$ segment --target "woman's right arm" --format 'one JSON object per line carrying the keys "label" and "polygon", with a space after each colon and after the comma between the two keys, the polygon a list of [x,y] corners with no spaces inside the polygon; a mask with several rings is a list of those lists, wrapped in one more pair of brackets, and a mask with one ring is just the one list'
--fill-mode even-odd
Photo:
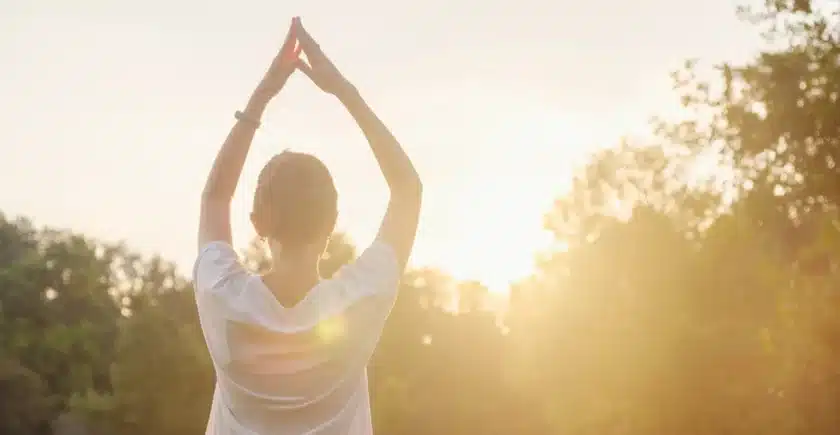
{"label": "woman's right arm", "polygon": [[387,210],[379,231],[378,237],[394,249],[401,272],[405,267],[413,246],[418,224],[422,192],[422,184],[413,165],[399,143],[384,124],[375,114],[360,95],[356,88],[348,82],[328,58],[302,25],[300,19],[296,18],[293,25],[302,50],[312,66],[302,62],[297,66],[311,78],[313,82],[323,90],[336,96],[346,108],[364,133],[390,189],[390,198]]}
{"label": "woman's right arm", "polygon": [[413,246],[417,230],[422,199],[422,183],[411,161],[397,140],[353,87],[336,95],[362,130],[377,161],[390,190],[390,197],[385,215],[379,231],[379,238],[389,244],[395,251],[401,270],[405,268]]}

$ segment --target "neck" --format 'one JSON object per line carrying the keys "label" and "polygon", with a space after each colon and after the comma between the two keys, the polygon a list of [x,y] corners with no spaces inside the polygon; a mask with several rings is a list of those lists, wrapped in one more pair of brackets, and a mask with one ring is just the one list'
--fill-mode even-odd
{"label": "neck", "polygon": [[319,269],[318,269],[321,253],[314,249],[310,248],[305,248],[297,250],[282,249],[278,244],[270,241],[269,244],[273,265],[271,274],[281,275],[288,278],[293,276],[298,280],[304,281],[309,280],[316,281],[320,279]]}
{"label": "neck", "polygon": [[300,302],[305,296],[321,279],[318,268],[320,255],[312,255],[306,252],[289,252],[272,247],[272,270],[262,277],[263,281],[269,288],[280,303],[285,306],[293,306]]}

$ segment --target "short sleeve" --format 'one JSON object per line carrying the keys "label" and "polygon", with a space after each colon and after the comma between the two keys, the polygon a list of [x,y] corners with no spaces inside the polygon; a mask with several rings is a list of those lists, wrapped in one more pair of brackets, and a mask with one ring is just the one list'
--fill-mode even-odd
{"label": "short sleeve", "polygon": [[229,244],[221,241],[214,241],[203,246],[200,250],[193,269],[193,282],[195,290],[198,312],[205,340],[214,362],[218,364],[226,364],[230,358],[226,335],[226,322],[230,315],[229,302],[225,298],[233,296],[234,300],[239,299],[233,293],[243,291],[248,274],[240,262],[237,254]]}
{"label": "short sleeve", "polygon": [[194,265],[193,276],[195,290],[200,293],[205,293],[217,289],[228,287],[234,282],[248,277],[248,273],[241,263],[237,254],[227,242],[215,241],[207,244],[201,249]]}
{"label": "short sleeve", "polygon": [[351,366],[362,367],[367,364],[378,342],[387,319],[396,300],[401,273],[395,252],[391,246],[385,242],[378,240],[372,244],[353,262],[340,269],[333,279],[339,286],[344,300],[341,304],[347,307],[343,311],[349,333],[346,347],[348,362]]}
{"label": "short sleeve", "polygon": [[360,255],[356,261],[345,266],[339,270],[334,279],[342,283],[351,294],[351,298],[362,298],[368,296],[395,296],[398,288],[401,273],[395,251],[389,244],[381,240],[377,239]]}
{"label": "short sleeve", "polygon": [[247,323],[253,323],[258,322],[264,307],[270,302],[266,300],[269,296],[252,285],[254,276],[244,267],[235,251],[227,242],[211,242],[201,249],[195,264],[193,275],[195,291],[200,314],[206,314],[218,321],[230,320]]}

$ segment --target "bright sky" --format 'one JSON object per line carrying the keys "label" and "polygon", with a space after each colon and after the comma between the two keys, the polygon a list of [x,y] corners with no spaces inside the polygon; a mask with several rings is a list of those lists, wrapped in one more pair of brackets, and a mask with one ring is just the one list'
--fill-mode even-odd
{"label": "bright sky", "polygon": [[[425,203],[413,264],[439,266],[459,278],[476,278],[497,289],[531,271],[534,253],[547,242],[541,219],[570,178],[570,169],[597,145],[612,145],[620,134],[643,129],[649,116],[674,105],[668,75],[686,56],[713,59],[743,57],[757,41],[753,31],[735,20],[733,0],[613,0],[587,1],[509,0],[404,2],[377,0],[238,1],[150,0],[142,2],[31,0],[0,0],[0,174],[0,209],[8,216],[26,215],[41,225],[71,228],[107,240],[124,240],[144,253],[159,252],[189,273],[194,254],[199,194],[216,151],[282,39],[292,15],[300,15],[308,29],[402,141],[425,181]],[[331,168],[340,192],[340,226],[361,246],[371,241],[385,207],[386,189],[361,133],[340,106],[301,77],[293,78],[267,114],[246,167],[234,207],[235,238],[241,248],[253,234],[248,218],[256,174],[270,156],[286,147],[317,154]]]}

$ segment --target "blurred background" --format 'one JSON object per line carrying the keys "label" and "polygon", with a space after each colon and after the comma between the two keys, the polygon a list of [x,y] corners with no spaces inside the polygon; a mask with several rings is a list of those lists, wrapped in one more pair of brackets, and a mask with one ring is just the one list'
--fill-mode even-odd
{"label": "blurred background", "polygon": [[[840,202],[840,3],[817,0],[580,2],[429,2],[408,6],[374,0],[309,2],[297,9],[264,1],[209,5],[197,1],[125,3],[6,2],[0,20],[0,92],[4,103],[0,109],[0,411],[0,434],[68,434],[79,428],[94,434],[203,434],[213,385],[213,370],[198,325],[189,275],[194,257],[199,192],[218,146],[279,45],[291,16],[300,15],[312,34],[400,138],[424,179],[425,198],[416,250],[395,308],[370,367],[376,433],[505,434],[835,434],[840,426],[840,298],[836,287],[840,246],[837,206]],[[247,263],[258,271],[267,259],[247,220],[257,173],[270,156],[286,147],[314,153],[331,167],[340,192],[340,220],[322,269],[329,275],[370,243],[384,209],[387,192],[363,137],[339,105],[296,76],[268,111],[235,200],[234,237]]]}

